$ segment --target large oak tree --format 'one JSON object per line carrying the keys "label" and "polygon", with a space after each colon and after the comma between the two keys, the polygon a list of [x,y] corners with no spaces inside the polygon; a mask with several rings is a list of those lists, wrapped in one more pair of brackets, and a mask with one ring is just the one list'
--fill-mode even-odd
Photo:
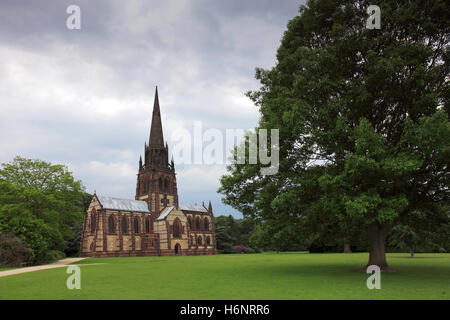
{"label": "large oak tree", "polygon": [[325,222],[340,227],[336,235],[345,239],[347,230],[352,234],[356,229],[371,236],[371,246],[368,264],[388,268],[385,255],[386,238],[393,226],[413,220],[422,219],[431,223],[436,219],[448,218],[449,213],[436,208],[449,200],[449,179],[448,162],[450,158],[449,91],[449,32],[450,10],[448,1],[442,0],[381,1],[381,29],[366,29],[367,11],[372,1],[312,0],[300,8],[300,14],[289,22],[277,53],[277,64],[270,70],[257,69],[256,77],[261,83],[260,89],[247,94],[259,108],[261,116],[258,128],[278,128],[280,132],[280,167],[277,175],[261,176],[258,165],[232,163],[228,168],[229,174],[222,177],[220,191],[226,195],[225,202],[267,225],[273,234],[288,233],[303,241],[308,231]]}

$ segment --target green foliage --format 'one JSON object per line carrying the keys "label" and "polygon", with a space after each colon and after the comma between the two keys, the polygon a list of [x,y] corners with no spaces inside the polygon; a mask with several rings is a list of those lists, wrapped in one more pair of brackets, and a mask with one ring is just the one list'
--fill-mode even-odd
{"label": "green foliage", "polygon": [[75,180],[65,166],[55,165],[38,160],[33,160],[17,157],[10,163],[2,164],[0,171],[0,233],[9,232],[21,238],[31,250],[30,259],[31,263],[43,263],[54,257],[54,253],[49,255],[49,250],[63,251],[67,250],[72,253],[76,253],[74,243],[79,239],[80,227],[83,217],[83,213],[87,198],[80,181]]}
{"label": "green foliage", "polygon": [[[438,217],[434,220],[430,222],[425,220],[428,215],[418,211],[412,212],[412,216],[417,218],[408,221],[408,224],[400,224],[394,227],[388,239],[388,244],[392,249],[407,250],[414,254],[414,252],[450,252],[450,240],[448,235],[450,234],[450,218],[449,213],[450,211],[448,205],[442,205],[434,209]],[[436,219],[440,219],[437,222],[435,224]]]}
{"label": "green foliage", "polygon": [[215,224],[216,240],[217,248],[220,252],[225,253],[234,253],[234,247],[238,245],[249,246],[250,244],[249,238],[252,233],[254,228],[254,224],[251,220],[247,219],[235,219],[231,215],[227,216],[221,216],[215,217]]}
{"label": "green foliage", "polygon": [[413,251],[415,247],[423,241],[418,233],[416,232],[410,227],[406,225],[398,225],[394,227],[390,236],[390,244],[396,247],[406,249]]}
{"label": "green foliage", "polygon": [[[261,224],[259,239],[264,242],[307,243],[317,237],[324,237],[328,229],[339,243],[371,232],[374,239],[371,251],[384,242],[389,230],[397,224],[410,224],[413,220],[416,231],[424,224],[438,225],[442,218],[437,205],[448,200],[450,146],[449,99],[449,41],[450,37],[448,1],[438,0],[424,2],[417,0],[404,3],[385,1],[379,4],[382,14],[382,29],[369,31],[365,26],[369,1],[327,1],[311,0],[300,8],[300,14],[289,22],[277,53],[277,64],[270,70],[256,69],[256,77],[261,83],[261,89],[247,93],[258,107],[261,115],[258,128],[278,128],[280,135],[280,165],[278,174],[271,176],[260,176],[258,165],[232,163],[228,168],[229,174],[222,177],[219,191],[225,195],[225,202]],[[382,256],[378,255],[371,263],[385,266]],[[248,146],[244,142],[238,149]],[[382,245],[379,250],[385,254]]]}
{"label": "green foliage", "polygon": [[46,261],[55,261],[63,259],[66,257],[65,253],[57,250],[50,250],[46,252]]}
{"label": "green foliage", "polygon": [[10,266],[21,267],[22,263],[26,263],[29,259],[31,251],[24,243],[20,238],[11,233],[4,233],[0,235],[0,266]]}
{"label": "green foliage", "polygon": [[249,254],[253,253],[257,253],[258,252],[254,249],[250,247],[248,247],[243,251],[246,253],[251,253]]}
{"label": "green foliage", "polygon": [[216,226],[216,245],[219,252],[224,253],[232,253],[233,251],[233,242],[231,237],[228,233],[228,228],[225,226]]}
{"label": "green foliage", "polygon": [[278,252],[289,251],[296,251],[305,250],[303,243],[297,241],[298,237],[297,233],[298,229],[298,225],[294,225],[287,227],[282,224],[272,223],[263,223],[257,225],[254,231],[251,235],[249,241],[251,245],[255,248],[259,248],[265,250],[274,250]]}

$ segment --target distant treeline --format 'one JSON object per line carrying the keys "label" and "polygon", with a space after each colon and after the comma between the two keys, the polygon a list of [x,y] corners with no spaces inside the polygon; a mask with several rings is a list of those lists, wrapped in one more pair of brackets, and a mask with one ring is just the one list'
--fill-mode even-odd
{"label": "distant treeline", "polygon": [[[308,251],[312,253],[341,252],[368,252],[370,248],[370,240],[368,236],[363,234],[355,234],[351,237],[345,238],[337,236],[332,225],[322,225],[314,232],[310,233],[306,240],[301,243],[296,239],[280,232],[273,237],[269,237],[265,225],[247,218],[235,219],[232,215],[227,216],[219,216],[215,218],[217,250],[221,253],[249,253],[265,251]],[[420,232],[405,225],[396,226],[389,235],[387,241],[387,252],[410,252],[412,256],[416,252],[450,252],[449,224],[442,224],[433,231]]]}

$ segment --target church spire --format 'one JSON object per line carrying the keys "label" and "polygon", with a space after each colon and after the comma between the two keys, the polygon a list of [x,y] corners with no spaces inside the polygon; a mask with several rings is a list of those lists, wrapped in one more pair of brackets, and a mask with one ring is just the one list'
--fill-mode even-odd
{"label": "church spire", "polygon": [[151,126],[149,144],[150,147],[164,147],[164,142],[163,135],[161,118],[159,102],[158,93],[157,87],[156,86],[155,94]]}

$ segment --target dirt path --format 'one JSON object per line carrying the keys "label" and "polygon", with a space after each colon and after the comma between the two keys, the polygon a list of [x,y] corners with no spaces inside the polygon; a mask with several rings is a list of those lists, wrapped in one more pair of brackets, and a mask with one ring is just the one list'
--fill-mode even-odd
{"label": "dirt path", "polygon": [[9,270],[4,271],[0,271],[0,277],[1,277],[18,274],[40,270],[57,268],[66,266],[69,264],[80,261],[87,258],[68,258],[60,260],[59,260],[53,263],[45,265],[36,266],[20,268]]}

